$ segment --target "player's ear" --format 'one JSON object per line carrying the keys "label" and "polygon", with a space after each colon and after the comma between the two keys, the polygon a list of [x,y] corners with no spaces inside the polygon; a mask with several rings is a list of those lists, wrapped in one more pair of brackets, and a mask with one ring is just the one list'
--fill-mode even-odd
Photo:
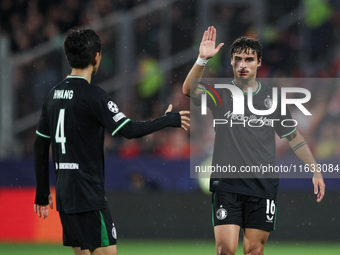
{"label": "player's ear", "polygon": [[97,65],[99,62],[101,57],[100,52],[97,52],[95,55],[93,60],[92,63],[93,66]]}
{"label": "player's ear", "polygon": [[262,61],[262,57],[258,59],[258,68],[261,67]]}

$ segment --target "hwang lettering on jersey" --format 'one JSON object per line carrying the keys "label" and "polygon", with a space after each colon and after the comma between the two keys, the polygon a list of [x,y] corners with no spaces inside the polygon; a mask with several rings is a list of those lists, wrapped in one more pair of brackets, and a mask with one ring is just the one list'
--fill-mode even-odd
{"label": "hwang lettering on jersey", "polygon": [[54,93],[53,99],[72,99],[73,97],[73,90],[55,90]]}

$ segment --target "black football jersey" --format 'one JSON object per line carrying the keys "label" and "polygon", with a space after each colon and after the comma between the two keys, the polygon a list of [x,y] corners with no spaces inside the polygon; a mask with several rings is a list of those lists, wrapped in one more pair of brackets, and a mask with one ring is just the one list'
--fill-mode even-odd
{"label": "black football jersey", "polygon": [[[222,104],[216,104],[208,95],[207,100],[207,105],[212,112],[214,119],[220,119],[225,120],[226,124],[219,124],[215,125],[215,139],[212,166],[234,166],[237,172],[218,174],[216,172],[211,174],[210,187],[211,192],[219,190],[234,193],[267,198],[275,198],[277,194],[277,190],[279,182],[277,173],[266,173],[268,174],[244,172],[247,166],[274,166],[276,153],[275,132],[282,138],[288,136],[297,130],[291,122],[283,122],[288,125],[282,125],[283,120],[292,119],[288,108],[285,116],[281,116],[281,104],[280,93],[278,96],[278,102],[276,110],[272,113],[268,115],[256,115],[249,110],[247,93],[244,92],[244,115],[233,114],[233,96],[229,89],[216,89],[221,99]],[[271,86],[266,86],[258,82],[258,89],[252,95],[252,104],[256,110],[267,110],[272,107],[273,100],[272,96],[273,92]],[[237,86],[234,81],[230,84]]]}
{"label": "black football jersey", "polygon": [[107,201],[104,189],[104,153],[103,149],[104,141],[104,132],[106,128],[113,136],[118,133],[120,129],[130,121],[119,109],[117,105],[112,101],[105,91],[98,87],[90,84],[84,77],[69,75],[64,80],[53,88],[47,95],[45,99],[36,134],[51,140],[52,151],[56,177],[56,194],[57,210],[72,213],[82,212],[101,209],[107,207]]}

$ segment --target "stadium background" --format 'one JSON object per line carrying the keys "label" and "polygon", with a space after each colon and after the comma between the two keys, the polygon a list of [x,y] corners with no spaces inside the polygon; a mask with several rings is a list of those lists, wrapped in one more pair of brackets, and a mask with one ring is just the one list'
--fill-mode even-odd
{"label": "stadium background", "polygon": [[[264,0],[220,0],[175,1],[131,0],[127,1],[89,0],[47,1],[1,0],[0,5],[0,207],[0,243],[60,243],[61,235],[59,220],[55,210],[49,219],[42,221],[33,213],[34,191],[34,176],[32,152],[36,126],[44,96],[53,85],[67,75],[70,70],[65,59],[62,46],[66,30],[75,26],[88,26],[98,31],[103,43],[103,57],[101,67],[93,82],[107,91],[126,115],[135,120],[147,119],[163,114],[170,102],[176,110],[189,109],[189,100],[181,94],[181,85],[196,58],[202,34],[208,25],[214,25],[218,32],[217,41],[226,43],[221,52],[209,63],[205,76],[232,77],[228,45],[238,36],[247,35],[259,38],[264,47],[263,63],[258,75],[262,78],[281,77],[302,78],[306,77],[337,78],[340,74],[340,2],[333,0],[288,0],[284,1]],[[107,137],[105,146],[106,156],[106,187],[112,212],[121,241],[134,239],[163,240],[178,240],[213,245],[213,231],[211,225],[211,198],[201,188],[196,179],[190,179],[189,168],[190,146],[189,134],[181,130],[168,129],[137,140],[129,140]],[[278,208],[277,230],[269,237],[272,243],[290,242],[296,248],[306,242],[326,244],[330,242],[340,250],[336,243],[340,240],[340,220],[337,212],[340,208],[339,181],[335,179],[326,179],[326,197],[321,204],[316,204],[310,180],[302,179],[281,180]],[[340,88],[335,83],[333,87],[312,87],[313,116],[318,116],[300,130],[306,138],[318,161],[327,162],[339,162],[340,150]],[[285,143],[278,141],[278,162],[298,162]],[[51,168],[51,182],[53,186],[54,178]]]}

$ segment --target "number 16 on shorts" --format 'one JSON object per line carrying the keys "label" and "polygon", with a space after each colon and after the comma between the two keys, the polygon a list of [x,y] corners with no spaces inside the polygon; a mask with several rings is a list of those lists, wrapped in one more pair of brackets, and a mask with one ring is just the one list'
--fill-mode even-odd
{"label": "number 16 on shorts", "polygon": [[275,201],[270,199],[267,199],[266,202],[266,222],[268,222],[273,223],[275,218],[276,210],[276,208]]}

